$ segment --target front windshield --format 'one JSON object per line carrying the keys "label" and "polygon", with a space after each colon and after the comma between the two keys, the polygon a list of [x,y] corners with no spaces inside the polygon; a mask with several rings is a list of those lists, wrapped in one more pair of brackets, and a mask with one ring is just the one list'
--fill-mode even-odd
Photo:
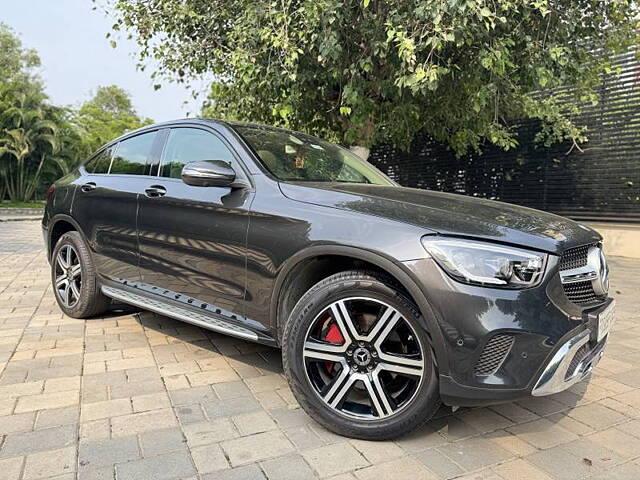
{"label": "front windshield", "polygon": [[340,182],[373,184],[378,185],[394,185],[394,183],[378,170],[349,151],[328,142],[303,134],[259,126],[233,126],[236,130],[255,151],[267,169],[278,179],[287,181]]}

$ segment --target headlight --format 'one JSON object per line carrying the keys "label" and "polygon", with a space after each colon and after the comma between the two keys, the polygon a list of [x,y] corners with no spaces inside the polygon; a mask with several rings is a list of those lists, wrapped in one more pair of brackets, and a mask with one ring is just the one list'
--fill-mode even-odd
{"label": "headlight", "polygon": [[422,242],[426,250],[443,269],[455,279],[465,283],[512,289],[525,288],[537,285],[541,280],[544,272],[547,255],[516,248],[475,241],[430,236],[422,237]]}

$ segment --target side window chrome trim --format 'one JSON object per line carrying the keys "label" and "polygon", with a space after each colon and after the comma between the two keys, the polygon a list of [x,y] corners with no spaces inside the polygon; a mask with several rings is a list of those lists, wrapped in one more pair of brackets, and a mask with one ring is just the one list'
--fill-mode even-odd
{"label": "side window chrome trim", "polygon": [[120,143],[121,142],[119,142],[108,148],[111,149],[111,158],[108,170],[107,169],[106,175],[110,175],[111,174],[111,170],[113,163],[114,159],[116,156]]}
{"label": "side window chrome trim", "polygon": [[[154,145],[158,140],[157,134],[158,135],[162,134],[162,129],[158,128],[154,128],[140,132],[122,139],[111,145],[112,151],[110,166],[107,174],[111,176],[116,175],[134,177],[150,177],[149,170],[152,165],[153,157],[152,159]],[[122,143],[148,134],[152,134],[156,135],[153,140],[150,150],[145,161],[144,169],[144,173],[140,174],[128,173],[113,173],[111,172],[115,158],[116,158]]]}

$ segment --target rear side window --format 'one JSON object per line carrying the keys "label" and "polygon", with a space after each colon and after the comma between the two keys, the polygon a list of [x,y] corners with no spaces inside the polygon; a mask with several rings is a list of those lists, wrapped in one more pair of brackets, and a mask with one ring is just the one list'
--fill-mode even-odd
{"label": "rear side window", "polygon": [[85,165],[85,169],[90,173],[95,174],[103,174],[108,173],[109,168],[111,161],[112,151],[112,147],[105,149],[99,153]]}
{"label": "rear side window", "polygon": [[117,145],[109,174],[116,174],[142,175],[146,174],[146,167],[150,157],[157,132],[149,132],[122,141]]}
{"label": "rear side window", "polygon": [[218,137],[211,133],[200,129],[190,128],[176,128],[171,130],[163,153],[162,158],[159,176],[173,178],[181,178],[181,173],[184,165],[191,162],[207,160],[222,160],[234,166],[234,158],[231,152],[222,141]]}

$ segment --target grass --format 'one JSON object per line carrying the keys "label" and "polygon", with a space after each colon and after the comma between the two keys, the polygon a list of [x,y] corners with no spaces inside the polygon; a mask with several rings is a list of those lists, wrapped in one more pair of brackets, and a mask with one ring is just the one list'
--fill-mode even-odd
{"label": "grass", "polygon": [[6,201],[0,201],[0,209],[3,208],[44,208],[44,202],[34,201],[30,202]]}

